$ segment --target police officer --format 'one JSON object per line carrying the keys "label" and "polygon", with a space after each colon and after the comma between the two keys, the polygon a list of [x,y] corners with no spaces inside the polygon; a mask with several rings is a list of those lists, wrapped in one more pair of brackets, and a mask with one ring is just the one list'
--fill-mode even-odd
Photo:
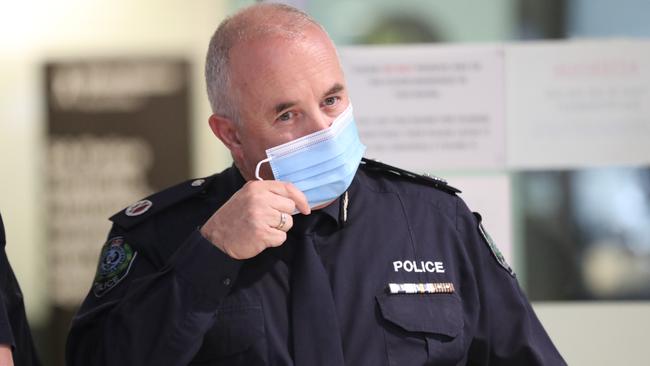
{"label": "police officer", "polygon": [[358,136],[344,76],[334,46],[324,30],[313,20],[296,9],[282,5],[257,4],[222,22],[210,42],[205,75],[213,113],[208,122],[213,132],[231,152],[235,164],[219,174],[182,183],[129,206],[111,218],[114,225],[101,252],[97,273],[91,290],[74,319],[67,343],[68,365],[453,365],[560,365],[564,363],[518,285],[515,276],[480,224],[480,216],[471,213],[453,188],[442,182],[361,158],[365,149]]}
{"label": "police officer", "polygon": [[30,330],[26,318],[22,294],[5,252],[6,239],[2,217],[0,214],[0,366],[20,365],[40,365],[33,343]]}

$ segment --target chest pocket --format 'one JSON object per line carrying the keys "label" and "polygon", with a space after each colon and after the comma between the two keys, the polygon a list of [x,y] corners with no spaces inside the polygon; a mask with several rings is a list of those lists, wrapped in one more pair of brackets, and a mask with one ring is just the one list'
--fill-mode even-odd
{"label": "chest pocket", "polygon": [[200,350],[192,361],[190,365],[266,365],[266,346],[264,322],[264,317],[261,305],[256,301],[244,300],[237,298],[227,298],[217,311],[216,321],[213,327],[206,333]]}
{"label": "chest pocket", "polygon": [[421,365],[456,365],[464,358],[464,352],[462,332],[464,323],[462,309],[459,299],[453,295],[441,294],[428,294],[424,295],[410,294],[383,294],[376,297],[382,319],[389,362],[390,366]]}

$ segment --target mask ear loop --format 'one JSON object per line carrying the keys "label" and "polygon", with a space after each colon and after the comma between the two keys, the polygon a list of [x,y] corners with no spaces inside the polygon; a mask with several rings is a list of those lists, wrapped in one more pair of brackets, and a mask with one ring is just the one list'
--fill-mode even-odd
{"label": "mask ear loop", "polygon": [[270,160],[270,158],[267,158],[262,160],[256,165],[255,174],[256,179],[260,180],[260,181],[264,180],[260,177],[259,172],[261,167],[263,163],[271,161]]}
{"label": "mask ear loop", "polygon": [[[272,159],[269,158],[268,158],[261,160],[256,166],[255,172],[255,176],[259,181],[263,181],[259,174],[260,169],[263,163],[268,162]],[[298,214],[300,212],[296,207],[292,213],[292,215]]]}

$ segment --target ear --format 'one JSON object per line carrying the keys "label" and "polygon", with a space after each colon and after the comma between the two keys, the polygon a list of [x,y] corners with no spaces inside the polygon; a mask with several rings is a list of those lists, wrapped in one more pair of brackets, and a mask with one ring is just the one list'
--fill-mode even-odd
{"label": "ear", "polygon": [[214,134],[230,151],[235,161],[239,161],[242,157],[242,147],[240,139],[239,140],[238,126],[235,122],[228,118],[212,114],[209,118],[209,126]]}

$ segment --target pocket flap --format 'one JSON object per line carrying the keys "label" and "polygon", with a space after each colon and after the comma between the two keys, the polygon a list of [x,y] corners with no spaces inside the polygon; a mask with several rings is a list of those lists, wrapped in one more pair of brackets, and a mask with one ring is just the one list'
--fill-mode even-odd
{"label": "pocket flap", "polygon": [[384,319],[410,332],[419,332],[441,334],[452,337],[456,337],[461,331],[464,324],[462,310],[460,301],[456,296],[445,294],[427,295],[411,294],[383,294],[376,297],[382,315]]}

